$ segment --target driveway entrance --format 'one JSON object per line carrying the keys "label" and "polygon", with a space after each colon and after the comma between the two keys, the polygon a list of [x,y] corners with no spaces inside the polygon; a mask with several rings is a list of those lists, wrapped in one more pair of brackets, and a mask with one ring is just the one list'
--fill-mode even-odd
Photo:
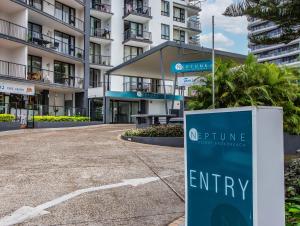
{"label": "driveway entrance", "polygon": [[184,214],[184,204],[182,200],[184,193],[184,158],[183,149],[162,147],[131,143],[120,140],[118,136],[126,129],[131,128],[131,125],[102,125],[94,127],[75,129],[64,129],[28,130],[0,134],[0,225],[6,225],[3,223],[20,223],[20,225],[125,225],[135,226],[148,225],[166,225]]}

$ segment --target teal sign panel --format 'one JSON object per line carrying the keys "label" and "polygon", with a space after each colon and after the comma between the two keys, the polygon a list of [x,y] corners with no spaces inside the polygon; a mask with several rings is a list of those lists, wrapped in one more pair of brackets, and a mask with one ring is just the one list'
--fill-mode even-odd
{"label": "teal sign panel", "polygon": [[196,114],[186,114],[186,141],[186,176],[187,226],[253,226],[253,197],[252,156],[252,111],[241,111],[237,112],[220,112]]}
{"label": "teal sign panel", "polygon": [[[127,99],[140,99],[159,100],[163,100],[164,98],[164,94],[158,93],[139,92],[128,91],[128,92],[109,91],[107,91],[105,95],[106,95],[106,97],[118,98]],[[166,94],[166,99],[170,100],[174,100],[173,99],[177,101],[183,101],[184,99],[182,96]]]}
{"label": "teal sign panel", "polygon": [[204,60],[202,61],[184,62],[175,62],[171,64],[171,72],[174,73],[182,73],[199,72],[212,71],[212,61],[210,60]]}

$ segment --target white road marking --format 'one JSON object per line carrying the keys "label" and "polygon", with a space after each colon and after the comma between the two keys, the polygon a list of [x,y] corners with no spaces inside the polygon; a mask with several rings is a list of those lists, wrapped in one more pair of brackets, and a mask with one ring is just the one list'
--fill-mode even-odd
{"label": "white road marking", "polygon": [[0,221],[0,226],[8,226],[24,222],[24,221],[49,213],[45,210],[47,209],[83,194],[86,193],[115,188],[127,186],[132,186],[134,187],[150,183],[160,179],[157,177],[149,177],[147,178],[143,178],[124,180],[120,183],[100,186],[98,187],[94,187],[83,189],[78,190],[62,196],[55,199],[42,204],[35,207],[24,206],[17,210],[12,213],[8,216],[3,217]]}

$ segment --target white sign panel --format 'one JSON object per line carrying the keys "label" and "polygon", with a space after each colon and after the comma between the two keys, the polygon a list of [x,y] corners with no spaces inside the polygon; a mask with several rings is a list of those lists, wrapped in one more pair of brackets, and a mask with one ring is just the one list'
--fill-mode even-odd
{"label": "white sign panel", "polygon": [[0,92],[7,93],[19,94],[24,95],[28,95],[32,96],[35,95],[35,89],[34,85],[30,84],[26,84],[14,82],[0,80]]}
{"label": "white sign panel", "polygon": [[189,76],[191,77],[179,77],[178,80],[178,86],[187,87],[195,85],[205,85],[207,80],[206,79],[205,77]]}

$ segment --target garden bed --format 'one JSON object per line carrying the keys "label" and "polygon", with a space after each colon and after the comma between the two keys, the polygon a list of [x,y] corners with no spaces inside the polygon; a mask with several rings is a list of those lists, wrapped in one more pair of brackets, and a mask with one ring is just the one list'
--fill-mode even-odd
{"label": "garden bed", "polygon": [[99,125],[103,123],[101,122],[81,122],[71,121],[53,122],[48,122],[44,121],[40,122],[34,122],[34,128],[60,128],[75,127],[90,126],[95,125]]}
{"label": "garden bed", "polygon": [[163,146],[176,147],[184,147],[184,138],[182,137],[140,137],[126,136],[122,135],[121,137],[123,140],[140,143],[146,144]]}
{"label": "garden bed", "polygon": [[182,126],[178,125],[163,125],[161,126],[155,126],[143,129],[135,129],[126,131],[121,137],[123,139],[128,141],[141,143],[155,145],[174,147],[184,147],[184,140],[183,136],[184,132]]}

